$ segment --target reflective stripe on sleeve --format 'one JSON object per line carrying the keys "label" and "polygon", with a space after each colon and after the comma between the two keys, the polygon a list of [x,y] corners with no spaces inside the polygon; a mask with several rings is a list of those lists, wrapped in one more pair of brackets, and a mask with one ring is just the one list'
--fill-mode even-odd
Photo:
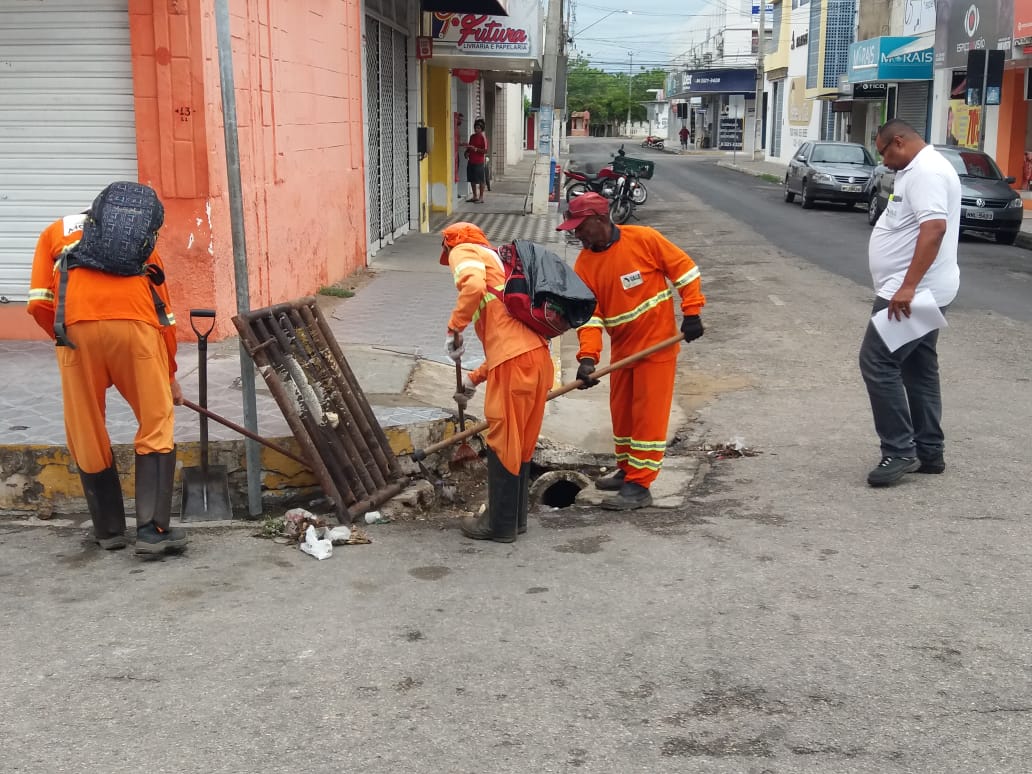
{"label": "reflective stripe on sleeve", "polygon": [[672,293],[670,289],[666,288],[655,296],[643,302],[633,309],[627,312],[617,316],[609,318],[603,318],[603,323],[606,328],[613,328],[631,322],[635,320],[644,314],[664,303],[672,300]]}
{"label": "reflective stripe on sleeve", "polygon": [[674,283],[675,288],[679,289],[701,277],[698,267],[694,267],[689,271],[687,272]]}

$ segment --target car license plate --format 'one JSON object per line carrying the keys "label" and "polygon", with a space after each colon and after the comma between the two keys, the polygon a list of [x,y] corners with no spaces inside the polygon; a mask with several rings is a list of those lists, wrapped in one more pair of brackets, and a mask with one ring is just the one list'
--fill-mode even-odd
{"label": "car license plate", "polygon": [[988,211],[975,209],[970,209],[966,211],[966,217],[970,219],[990,221],[994,219],[994,214],[992,211]]}
{"label": "car license plate", "polygon": [[862,191],[863,187],[860,185],[843,185],[840,189],[844,192],[857,193]]}

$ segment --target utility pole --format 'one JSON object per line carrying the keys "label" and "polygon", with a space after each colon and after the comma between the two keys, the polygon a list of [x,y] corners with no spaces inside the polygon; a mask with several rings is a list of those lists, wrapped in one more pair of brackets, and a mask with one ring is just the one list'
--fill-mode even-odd
{"label": "utility pole", "polygon": [[633,52],[628,51],[629,59],[628,98],[628,106],[626,124],[626,131],[629,138],[631,135],[631,108],[632,92],[633,70]]}
{"label": "utility pole", "polygon": [[[559,42],[562,34],[562,0],[549,0],[545,32],[541,95],[538,117],[538,154],[535,166],[531,213],[536,214],[547,214],[551,180],[554,134],[554,111],[558,65]],[[556,143],[555,148],[555,157],[558,162],[558,147]]]}
{"label": "utility pole", "polygon": [[752,161],[759,161],[762,153],[763,127],[764,62],[765,44],[766,40],[765,31],[765,7],[767,0],[759,0],[759,19],[756,90],[754,112],[754,139],[752,155]]}

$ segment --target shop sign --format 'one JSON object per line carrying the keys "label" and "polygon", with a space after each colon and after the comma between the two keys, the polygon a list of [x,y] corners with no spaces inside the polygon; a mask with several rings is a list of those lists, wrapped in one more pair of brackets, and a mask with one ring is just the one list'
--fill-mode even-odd
{"label": "shop sign", "polygon": [[938,18],[936,27],[934,53],[934,67],[939,68],[962,68],[966,66],[968,52],[980,50],[1001,50],[1005,52],[1005,59],[1010,59],[1017,15],[1016,7],[1020,5],[1021,0],[953,0],[940,6],[945,18]]}
{"label": "shop sign", "polygon": [[510,3],[510,16],[493,16],[485,14],[457,13],[433,13],[431,19],[431,36],[437,43],[452,44],[457,52],[470,55],[530,58],[537,55],[540,7],[531,0]]}
{"label": "shop sign", "polygon": [[1014,44],[1018,46],[1026,46],[1032,44],[1032,0],[1014,0],[1013,8],[1014,20],[1012,33],[1014,38]]}
{"label": "shop sign", "polygon": [[883,36],[850,44],[847,71],[849,82],[856,83],[867,81],[900,81],[931,80],[933,73],[933,64],[934,52],[931,47],[917,48],[923,44],[923,39],[915,36],[899,37],[887,37]]}
{"label": "shop sign", "polygon": [[429,36],[417,36],[416,41],[416,52],[417,60],[422,60],[431,59],[433,55],[433,39]]}
{"label": "shop sign", "polygon": [[743,119],[739,118],[725,118],[721,117],[718,123],[718,149],[723,150],[743,150]]}
{"label": "shop sign", "polygon": [[674,92],[678,94],[727,93],[755,93],[756,85],[756,70],[749,69],[700,70],[684,72],[679,74],[679,82]]}
{"label": "shop sign", "polygon": [[454,68],[451,73],[457,78],[464,83],[471,84],[477,80],[479,76],[479,70],[468,68]]}

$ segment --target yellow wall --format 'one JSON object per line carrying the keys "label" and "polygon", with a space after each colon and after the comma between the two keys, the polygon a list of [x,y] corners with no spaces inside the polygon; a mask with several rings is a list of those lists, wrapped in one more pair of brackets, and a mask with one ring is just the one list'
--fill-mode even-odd
{"label": "yellow wall", "polygon": [[451,73],[446,67],[428,67],[426,80],[426,124],[433,128],[434,136],[433,148],[428,156],[428,196],[430,204],[429,211],[451,214],[454,193],[455,145],[454,126],[451,108]]}

